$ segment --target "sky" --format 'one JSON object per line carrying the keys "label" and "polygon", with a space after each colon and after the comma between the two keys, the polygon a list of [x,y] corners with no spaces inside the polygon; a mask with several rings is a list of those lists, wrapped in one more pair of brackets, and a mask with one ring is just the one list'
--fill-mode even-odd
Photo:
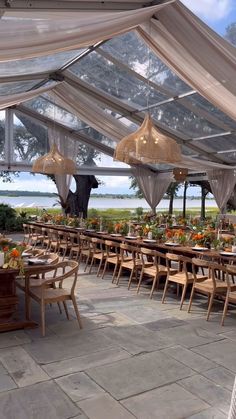
{"label": "sky", "polygon": [[[225,33],[225,28],[233,22],[236,22],[236,0],[182,0],[182,2],[207,24],[218,33],[223,36]],[[20,173],[19,177],[15,179],[12,184],[0,182],[0,190],[22,190],[48,192],[56,192],[56,188],[53,182],[45,176],[39,175],[33,175],[26,173]],[[129,189],[130,185],[130,180],[128,177],[120,176],[101,176],[98,178],[102,181],[102,185],[97,189],[93,191],[96,193],[104,193],[129,194],[134,192]],[[119,166],[118,162],[114,163],[110,157],[103,156],[101,162],[98,162],[98,165],[115,166],[113,165]],[[200,189],[192,187],[188,189],[188,194],[200,195]],[[72,184],[72,190],[75,188],[74,184]],[[122,163],[120,167],[124,167]]]}

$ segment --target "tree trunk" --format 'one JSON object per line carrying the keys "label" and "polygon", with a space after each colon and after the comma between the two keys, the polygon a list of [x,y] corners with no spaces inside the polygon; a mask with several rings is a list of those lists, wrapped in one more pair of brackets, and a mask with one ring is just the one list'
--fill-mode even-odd
{"label": "tree trunk", "polygon": [[182,213],[183,218],[186,218],[186,200],[187,194],[188,182],[185,181],[184,184],[183,200],[183,215]]}
{"label": "tree trunk", "polygon": [[83,218],[87,218],[88,204],[91,192],[91,189],[98,187],[98,183],[94,175],[73,175],[76,183],[76,190],[74,193],[70,191],[69,192],[66,204],[66,213],[75,216],[79,216],[79,213],[83,213]]}
{"label": "tree trunk", "polygon": [[205,186],[201,186],[201,219],[204,220],[205,218],[205,207],[206,197],[207,193],[204,187]]}
{"label": "tree trunk", "polygon": [[170,195],[169,208],[169,215],[172,215],[173,213],[173,205],[174,197],[174,193]]}

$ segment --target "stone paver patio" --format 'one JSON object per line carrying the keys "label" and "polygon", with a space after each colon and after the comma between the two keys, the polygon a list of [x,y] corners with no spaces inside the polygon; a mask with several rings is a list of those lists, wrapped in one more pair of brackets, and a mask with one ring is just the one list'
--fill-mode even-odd
{"label": "stone paver patio", "polygon": [[[187,304],[179,311],[179,301],[174,294],[169,293],[166,304],[162,305],[160,299],[161,293],[155,293],[153,300],[148,299],[150,288],[143,288],[140,295],[136,295],[135,286],[128,292],[127,287],[127,278],[123,277],[119,287],[111,283],[111,276],[107,275],[103,281],[94,274],[86,274],[80,269],[77,293],[84,329],[80,331],[71,308],[71,321],[67,321],[64,313],[60,315],[57,307],[48,307],[46,319],[47,329],[45,338],[41,338],[39,329],[1,333],[0,341],[0,419],[39,419],[43,418],[58,419],[133,419],[182,419],[227,418],[236,367],[235,347],[236,343],[236,311],[231,309],[224,328],[219,325],[222,308],[220,303],[216,304],[210,322],[205,322],[206,300],[202,299],[195,300],[191,314],[186,313]],[[33,305],[33,318],[39,321],[39,306]],[[21,295],[21,308],[23,312],[23,295]]]}

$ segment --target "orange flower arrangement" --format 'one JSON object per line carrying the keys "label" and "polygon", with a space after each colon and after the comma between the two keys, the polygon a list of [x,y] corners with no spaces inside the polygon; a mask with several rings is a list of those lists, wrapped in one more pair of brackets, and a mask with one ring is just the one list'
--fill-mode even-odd
{"label": "orange flower arrangement", "polygon": [[167,229],[165,234],[167,239],[168,237],[168,239],[173,237],[174,235],[174,231],[168,230]]}

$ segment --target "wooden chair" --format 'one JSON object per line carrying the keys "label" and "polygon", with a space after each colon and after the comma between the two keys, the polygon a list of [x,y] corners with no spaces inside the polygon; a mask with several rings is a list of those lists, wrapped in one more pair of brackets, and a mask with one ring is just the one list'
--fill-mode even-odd
{"label": "wooden chair", "polygon": [[48,250],[51,252],[57,252],[59,248],[59,235],[58,230],[53,229],[49,229],[48,233],[49,241],[49,245]]}
{"label": "wooden chair", "polygon": [[44,237],[42,234],[41,227],[32,225],[29,226],[30,232],[29,244],[33,246],[34,247],[39,244],[42,244]]}
{"label": "wooden chair", "polygon": [[116,273],[119,265],[120,259],[120,243],[115,241],[109,240],[105,240],[105,262],[103,271],[102,275],[102,279],[103,279],[107,270],[108,266],[113,265],[113,267],[112,283],[114,282]]}
{"label": "wooden chair", "polygon": [[[194,280],[190,297],[188,312],[190,312],[193,299],[195,293],[197,292],[208,296],[208,304],[207,317],[206,319],[208,322],[211,311],[213,303],[214,297],[218,295],[225,296],[227,293],[228,288],[227,281],[223,281],[223,280],[227,271],[226,267],[220,264],[203,260],[201,259],[193,258],[192,260]],[[208,270],[208,274],[206,279],[198,278],[197,271],[198,267],[201,267]]]}
{"label": "wooden chair", "polygon": [[[64,273],[58,276],[54,275],[47,280],[47,273],[39,286],[31,286],[30,275],[27,279],[29,283],[28,293],[30,298],[35,300],[36,302],[40,304],[41,310],[41,326],[42,336],[45,336],[45,306],[48,304],[58,303],[62,302],[63,303],[67,318],[69,320],[69,315],[66,303],[67,300],[72,301],[76,315],[80,328],[82,328],[82,324],[75,296],[75,288],[77,280],[78,270],[78,261],[67,261],[63,261],[57,264],[53,267],[51,269],[52,272],[61,268]],[[64,288],[63,286],[66,279],[74,277],[72,285],[70,289]],[[51,286],[52,282],[56,286],[52,288]]]}
{"label": "wooden chair", "polygon": [[164,254],[153,249],[149,249],[145,248],[142,247],[140,250],[140,254],[142,263],[142,267],[140,276],[137,289],[137,293],[139,293],[140,287],[144,276],[147,276],[153,278],[153,282],[152,287],[150,293],[150,298],[152,298],[155,288],[159,289],[158,288],[159,284],[159,280],[161,276],[166,276],[167,274],[167,268],[163,263],[163,259],[165,259],[165,254]]}
{"label": "wooden chair", "polygon": [[97,271],[97,275],[98,277],[102,266],[102,263],[106,260],[105,244],[105,240],[97,238],[93,238],[92,237],[91,242],[93,248],[92,253],[92,257],[89,270],[89,273],[91,273],[92,267],[95,261],[98,260],[99,262],[99,266]]}
{"label": "wooden chair", "polygon": [[91,239],[93,239],[89,236],[86,236],[82,234],[80,236],[81,251],[80,249],[79,264],[83,259],[84,257],[85,261],[85,265],[84,272],[86,272],[90,260],[91,260],[93,252],[93,248],[91,243]]}
{"label": "wooden chair", "polygon": [[234,265],[226,265],[226,273],[225,278],[227,285],[227,291],[225,299],[224,306],[221,323],[222,327],[224,324],[225,318],[227,314],[228,308],[228,304],[231,303],[236,303],[236,285],[234,279],[235,274],[236,276],[236,266]]}
{"label": "wooden chair", "polygon": [[138,271],[142,269],[142,262],[139,254],[140,250],[138,247],[122,243],[121,245],[120,243],[120,258],[119,269],[118,274],[116,280],[116,284],[118,285],[120,281],[120,277],[123,269],[129,270],[130,274],[128,284],[128,288],[129,290],[133,277],[134,273],[135,274],[136,282],[138,282]]}
{"label": "wooden chair", "polygon": [[29,224],[27,224],[23,223],[23,228],[24,236],[23,241],[27,244],[31,243],[30,242],[30,238],[31,234],[30,232],[30,228]]}
{"label": "wooden chair", "polygon": [[70,232],[69,234],[70,238],[71,246],[70,248],[69,259],[73,259],[74,257],[77,261],[79,258],[81,249],[80,236],[78,233],[74,233]]}
{"label": "wooden chair", "polygon": [[[47,266],[48,265],[52,266],[56,265],[59,261],[59,256],[55,253],[47,253],[45,254],[43,250],[32,249],[32,254],[28,256],[30,257],[41,260],[47,260],[48,262]],[[36,273],[34,273],[34,277],[32,273],[31,278],[31,286],[36,286],[40,285],[43,274],[40,276]],[[24,274],[17,278],[16,283],[17,288],[22,289],[20,290],[25,291],[25,278]],[[31,266],[37,266],[35,265],[37,264],[33,265]],[[40,266],[38,268],[40,271]]]}
{"label": "wooden chair", "polygon": [[58,251],[59,253],[62,252],[62,260],[64,260],[67,254],[71,248],[72,246],[70,239],[70,233],[62,230],[58,230]]}
{"label": "wooden chair", "polygon": [[45,250],[44,249],[36,248],[26,248],[23,253],[23,257],[29,258],[32,257],[38,257],[44,254]]}
{"label": "wooden chair", "polygon": [[[192,261],[190,258],[180,255],[168,253],[166,254],[167,272],[167,276],[163,294],[162,299],[162,303],[164,303],[169,283],[173,283],[177,284],[177,293],[179,285],[183,286],[182,287],[182,293],[180,305],[180,311],[183,305],[188,285],[193,284],[194,280],[194,276],[192,272],[189,272],[189,268],[188,264],[192,265]],[[176,270],[172,268],[172,262],[177,263],[178,269]],[[206,276],[201,276],[201,278],[206,279]]]}

